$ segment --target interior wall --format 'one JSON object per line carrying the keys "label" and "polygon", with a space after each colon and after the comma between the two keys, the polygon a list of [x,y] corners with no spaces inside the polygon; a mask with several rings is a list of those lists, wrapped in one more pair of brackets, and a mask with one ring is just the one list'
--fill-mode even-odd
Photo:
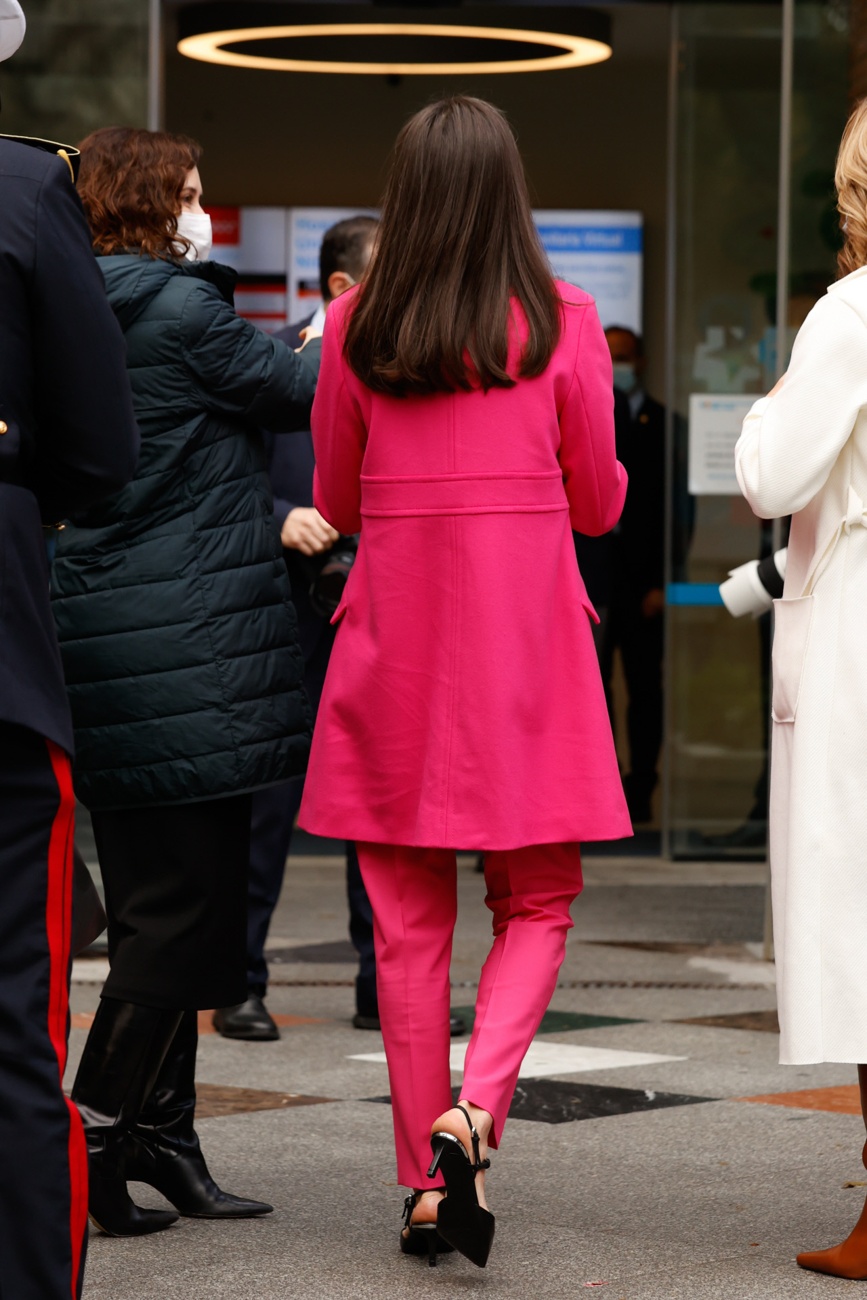
{"label": "interior wall", "polygon": [[439,78],[406,76],[395,85],[380,77],[259,72],[206,65],[178,56],[172,14],[166,15],[166,128],[194,135],[204,146],[203,175],[206,202],[217,204],[376,206],[381,193],[389,149],[400,126],[414,111],[439,95],[459,90],[491,100],[506,112],[517,134],[527,170],[535,207],[639,209],[645,216],[645,334],[648,356],[648,388],[661,397],[663,384],[667,87],[670,9],[664,4],[612,5],[614,57],[590,68],[531,74]]}

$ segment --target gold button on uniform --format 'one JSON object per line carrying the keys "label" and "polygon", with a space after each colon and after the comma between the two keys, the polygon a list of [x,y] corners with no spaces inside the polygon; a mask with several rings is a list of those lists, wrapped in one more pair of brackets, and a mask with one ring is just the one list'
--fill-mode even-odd
{"label": "gold button on uniform", "polygon": [[0,435],[5,435],[8,431],[8,426],[5,421],[0,420]]}

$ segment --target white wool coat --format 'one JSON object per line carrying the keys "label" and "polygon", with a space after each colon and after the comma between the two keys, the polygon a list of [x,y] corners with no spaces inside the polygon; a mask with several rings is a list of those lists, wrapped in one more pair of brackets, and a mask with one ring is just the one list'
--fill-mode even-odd
{"label": "white wool coat", "polygon": [[775,941],[782,1063],[867,1062],[867,266],[836,282],[813,308],[797,336],[784,385],[775,395],[758,400],[746,418],[735,452],[738,481],[754,512],[763,519],[793,514],[783,599],[775,601],[770,831]]}

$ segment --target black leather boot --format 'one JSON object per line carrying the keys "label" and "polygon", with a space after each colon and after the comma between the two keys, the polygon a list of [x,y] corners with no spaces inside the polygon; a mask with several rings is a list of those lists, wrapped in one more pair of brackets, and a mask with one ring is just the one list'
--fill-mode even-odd
{"label": "black leather boot", "polygon": [[125,1143],[162,1064],[164,1054],[177,1029],[181,1013],[142,1006],[105,997],[99,1004],[84,1050],[71,1095],[81,1115],[86,1135],[89,1167],[89,1216],[97,1227],[110,1236],[136,1236],[158,1231],[177,1221],[174,1212],[144,1209],[133,1204],[126,1188]]}
{"label": "black leather boot", "polygon": [[210,1175],[194,1128],[195,1096],[195,1070],[198,1039],[197,1014],[185,1011],[151,1094],[140,1114],[129,1144],[126,1170],[128,1179],[144,1182],[157,1189],[185,1217],[218,1218],[252,1217],[272,1212],[271,1204],[237,1197],[222,1191]]}

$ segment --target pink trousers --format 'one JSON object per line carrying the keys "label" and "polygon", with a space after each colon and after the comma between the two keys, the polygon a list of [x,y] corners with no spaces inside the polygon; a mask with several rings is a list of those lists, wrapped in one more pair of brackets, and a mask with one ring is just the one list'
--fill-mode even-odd
{"label": "pink trousers", "polygon": [[[433,1121],[452,1106],[449,1064],[450,961],[457,906],[455,851],[361,843],[357,845],[361,872],[373,908],[379,1010],[390,1080],[399,1182],[414,1188],[432,1187],[425,1174],[430,1161],[430,1131]],[[475,1023],[467,1052],[461,1096],[494,1116],[490,1145],[498,1146],[522,1062],[552,996],[572,922],[568,909],[583,886],[579,844],[549,844],[485,853],[486,904],[493,916],[493,944],[482,969],[477,993]]]}

